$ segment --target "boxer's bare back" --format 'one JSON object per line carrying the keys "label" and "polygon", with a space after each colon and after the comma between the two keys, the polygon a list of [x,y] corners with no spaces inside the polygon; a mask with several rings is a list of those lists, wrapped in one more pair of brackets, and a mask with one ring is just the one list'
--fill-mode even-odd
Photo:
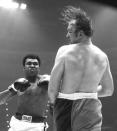
{"label": "boxer's bare back", "polygon": [[60,61],[61,63],[59,67],[59,70],[64,70],[64,74],[62,79],[62,83],[60,88],[60,92],[70,94],[68,93],[83,92],[88,92],[92,93],[93,92],[97,92],[97,88],[100,81],[105,70],[107,66],[107,58],[106,54],[102,52],[99,48],[93,45],[92,43],[84,44],[80,43],[82,44],[76,44],[66,45],[61,48],[56,58],[56,64],[57,62],[58,66]]}

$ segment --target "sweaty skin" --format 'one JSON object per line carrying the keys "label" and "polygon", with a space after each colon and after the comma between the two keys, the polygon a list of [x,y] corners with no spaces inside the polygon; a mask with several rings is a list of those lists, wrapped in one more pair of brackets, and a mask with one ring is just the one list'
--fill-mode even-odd
{"label": "sweaty skin", "polygon": [[45,111],[47,107],[48,97],[47,93],[48,85],[40,86],[37,85],[38,81],[38,79],[35,83],[31,83],[31,85],[25,92],[20,94],[21,93],[18,93],[19,97],[18,95],[18,104],[17,111],[24,114],[35,116],[43,116],[45,115]]}
{"label": "sweaty skin", "polygon": [[[4,90],[6,91],[0,92],[0,105],[6,103],[4,102],[8,101],[13,98],[14,95],[18,95],[17,104],[17,108],[16,112],[18,112],[22,114],[36,116],[45,116],[47,115],[46,112],[48,100],[48,89],[49,75],[40,75],[38,74],[39,70],[39,65],[37,60],[35,59],[27,59],[25,65],[24,69],[25,75],[28,81],[30,82],[31,86],[27,88],[24,92],[20,92],[19,90],[15,93],[12,92],[8,89]],[[45,83],[42,82],[46,81],[45,82]],[[42,84],[39,84],[40,83]]]}
{"label": "sweaty skin", "polygon": [[[55,62],[51,75],[49,87],[50,87],[49,92],[51,96],[52,93],[52,99],[50,99],[54,102],[58,94],[58,92],[60,92],[68,94],[78,92],[83,92],[87,93],[87,92],[91,93],[99,91],[98,90],[98,85],[102,78],[105,71],[107,72],[106,74],[107,78],[110,77],[111,77],[109,65],[107,55],[103,52],[97,47],[91,43],[87,44],[82,44],[78,43],[80,44],[74,44],[62,46],[58,51],[55,61]],[[112,82],[110,84],[112,87]],[[110,82],[109,80],[107,84]]]}
{"label": "sweaty skin", "polygon": [[[97,48],[91,44],[89,45],[69,45],[67,46],[68,50],[67,52],[63,51],[63,53],[60,59],[64,59],[64,63],[63,63],[65,67],[63,80],[61,90],[61,92],[66,93],[83,92],[97,92],[97,86],[104,71],[105,71],[107,64],[106,59],[106,55],[104,54]],[[59,60],[59,55],[58,58]]]}
{"label": "sweaty skin", "polygon": [[51,106],[53,110],[53,116],[56,126],[57,131],[94,131],[101,131],[102,119],[102,115],[101,111],[102,105],[98,97],[106,97],[112,95],[114,90],[113,81],[110,69],[109,62],[107,55],[103,51],[93,44],[91,38],[93,34],[92,24],[89,17],[87,17],[86,13],[81,10],[71,6],[68,6],[63,12],[63,20],[68,24],[67,29],[67,37],[70,41],[69,45],[64,45],[59,48],[56,56],[54,65],[52,69],[49,84],[48,90],[48,94]]}

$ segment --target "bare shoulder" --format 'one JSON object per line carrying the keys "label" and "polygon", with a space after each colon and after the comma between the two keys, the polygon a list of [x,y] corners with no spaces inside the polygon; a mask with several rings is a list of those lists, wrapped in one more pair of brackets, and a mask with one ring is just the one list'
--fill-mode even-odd
{"label": "bare shoulder", "polygon": [[58,61],[56,62],[63,60],[64,58],[67,47],[67,45],[63,45],[65,46],[61,46],[58,50],[56,55],[55,62]]}
{"label": "bare shoulder", "polygon": [[42,80],[49,81],[50,79],[50,75],[48,74],[42,74],[44,75],[39,75],[40,82]]}
{"label": "bare shoulder", "polygon": [[63,45],[65,46],[61,46],[58,50],[56,57],[63,58],[64,58],[67,53],[71,50],[71,46],[73,45]]}
{"label": "bare shoulder", "polygon": [[47,74],[43,74],[42,77],[44,80],[49,81],[50,79],[50,75]]}
{"label": "bare shoulder", "polygon": [[26,80],[26,78],[22,77],[15,80],[20,82],[21,81],[22,82]]}
{"label": "bare shoulder", "polygon": [[98,47],[94,45],[92,45],[93,50],[95,54],[103,59],[108,59],[107,54],[102,50]]}
{"label": "bare shoulder", "polygon": [[68,45],[63,45],[65,46],[62,46],[59,48],[57,53],[58,55],[64,52],[68,47]]}

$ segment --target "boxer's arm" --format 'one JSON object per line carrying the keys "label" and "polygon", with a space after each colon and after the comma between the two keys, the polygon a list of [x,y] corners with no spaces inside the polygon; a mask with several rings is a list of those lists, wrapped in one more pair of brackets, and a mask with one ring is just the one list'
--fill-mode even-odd
{"label": "boxer's arm", "polygon": [[17,94],[17,93],[9,91],[9,89],[5,90],[1,92],[0,93],[0,105],[4,104],[8,101],[15,95]]}
{"label": "boxer's arm", "polygon": [[64,58],[62,57],[58,57],[61,55],[59,53],[61,52],[58,52],[55,60],[55,63],[51,72],[49,85],[48,89],[48,93],[49,99],[51,104],[55,104],[54,103],[58,94],[62,78],[62,77],[64,70]]}
{"label": "boxer's arm", "polygon": [[30,85],[30,83],[28,82],[29,81],[24,78],[20,78],[18,79],[14,82],[14,83],[9,86],[8,85],[8,89],[4,91],[0,92],[0,105],[3,104],[4,104],[8,101],[15,95],[18,93],[16,92],[24,92]]}
{"label": "boxer's arm", "polygon": [[101,86],[99,86],[98,91],[98,97],[104,97],[111,96],[113,93],[114,89],[113,80],[110,68],[110,65],[107,57],[107,66],[103,76],[100,82]]}

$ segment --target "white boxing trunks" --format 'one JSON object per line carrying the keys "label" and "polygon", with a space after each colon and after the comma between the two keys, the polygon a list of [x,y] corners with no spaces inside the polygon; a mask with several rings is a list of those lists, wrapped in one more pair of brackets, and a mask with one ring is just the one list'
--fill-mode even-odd
{"label": "white boxing trunks", "polygon": [[[48,127],[48,126],[47,122],[45,126],[45,123],[38,123],[24,122],[26,121],[16,119],[13,115],[10,122],[10,127],[8,131],[46,131]],[[45,128],[46,125],[46,130]]]}

